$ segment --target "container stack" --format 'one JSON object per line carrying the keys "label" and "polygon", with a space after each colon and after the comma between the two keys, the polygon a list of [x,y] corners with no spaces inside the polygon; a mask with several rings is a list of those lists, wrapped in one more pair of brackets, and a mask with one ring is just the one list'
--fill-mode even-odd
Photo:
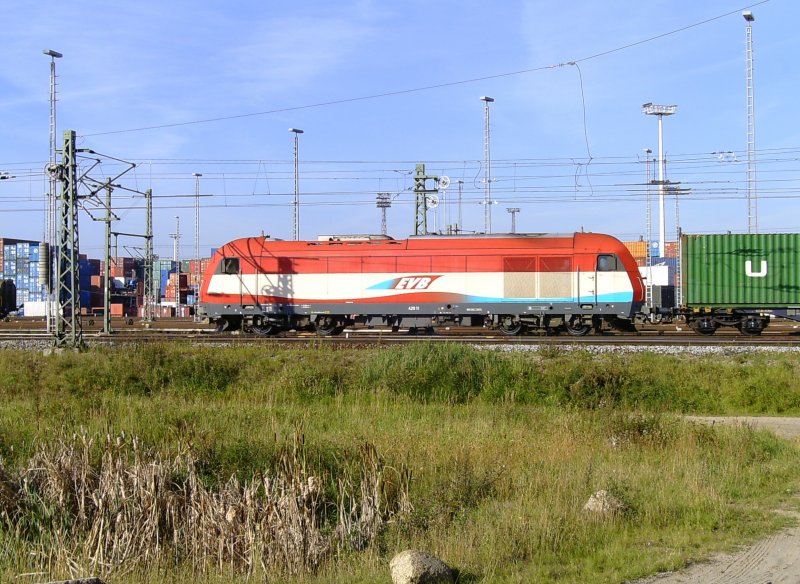
{"label": "container stack", "polygon": [[679,250],[678,242],[674,241],[666,241],[665,244],[665,249],[664,258],[678,258],[678,248]]}
{"label": "container stack", "polygon": [[156,283],[156,289],[155,294],[158,298],[163,297],[168,283],[170,274],[176,272],[176,263],[171,260],[155,260],[153,266],[153,272]]}
{"label": "container stack", "polygon": [[186,304],[191,305],[195,304],[200,290],[205,273],[210,263],[210,257],[198,260],[191,260],[189,263],[189,288],[191,289],[191,293],[187,296]]}
{"label": "container stack", "polygon": [[638,266],[646,266],[647,248],[647,242],[643,240],[623,242],[623,243],[629,250],[636,261]]}
{"label": "container stack", "polygon": [[137,279],[137,263],[134,258],[126,257],[112,257],[110,260],[110,277],[113,281],[113,289],[124,289],[129,287],[129,281]]}
{"label": "container stack", "polygon": [[[130,257],[112,257],[109,261],[109,283],[105,281],[105,262],[80,254],[79,259],[80,312],[84,315],[102,315],[104,292],[108,285],[110,295],[110,315],[128,317],[140,314],[144,299],[144,285],[141,261]],[[156,309],[156,316],[191,316],[202,279],[210,261],[208,258],[199,260],[184,260],[179,263],[169,260],[156,260],[153,265],[156,289],[154,293],[165,305],[162,315]],[[47,294],[42,291],[39,273],[40,245],[38,241],[0,238],[0,279],[12,279],[17,287],[17,305],[45,302]],[[176,297],[180,305],[189,305],[189,308],[175,307]]]}
{"label": "container stack", "polygon": [[81,314],[92,314],[93,309],[103,305],[103,277],[101,274],[101,267],[102,263],[98,260],[84,258],[79,261],[80,304]]}
{"label": "container stack", "polygon": [[2,279],[14,279],[17,290],[17,306],[21,306],[26,302],[37,302],[43,300],[39,277],[39,242],[35,241],[0,238],[2,253]]}
{"label": "container stack", "polygon": [[183,273],[177,274],[173,272],[169,274],[167,283],[162,296],[162,303],[175,303],[178,297],[178,304],[187,304],[187,297],[191,294],[192,290],[189,286],[189,273]]}

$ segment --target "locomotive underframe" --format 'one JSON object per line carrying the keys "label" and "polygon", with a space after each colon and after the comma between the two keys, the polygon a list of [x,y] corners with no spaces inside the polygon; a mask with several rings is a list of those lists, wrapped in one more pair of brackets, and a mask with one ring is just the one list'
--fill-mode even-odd
{"label": "locomotive underframe", "polygon": [[346,326],[386,326],[396,330],[401,328],[426,329],[444,326],[469,326],[496,329],[504,334],[515,335],[528,330],[563,330],[575,336],[585,335],[593,329],[598,333],[605,323],[615,328],[630,328],[629,315],[633,313],[631,303],[586,304],[582,303],[518,303],[466,304],[460,305],[379,303],[369,304],[251,304],[235,305],[210,303],[201,305],[201,314],[217,325],[220,331],[242,328],[261,334],[275,334],[283,330],[313,329],[324,335],[338,334]]}

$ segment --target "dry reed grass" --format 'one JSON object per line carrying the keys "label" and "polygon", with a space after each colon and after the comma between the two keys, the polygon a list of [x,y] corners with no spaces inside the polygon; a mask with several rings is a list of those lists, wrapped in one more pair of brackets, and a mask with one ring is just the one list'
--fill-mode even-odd
{"label": "dry reed grass", "polygon": [[15,475],[0,467],[0,528],[24,544],[35,568],[50,573],[115,575],[158,564],[187,567],[197,573],[253,574],[276,575],[314,572],[331,554],[344,549],[364,549],[376,539],[386,523],[411,510],[408,496],[409,472],[386,467],[373,445],[362,446],[360,470],[336,478],[309,472],[304,458],[301,434],[283,453],[276,468],[241,482],[234,476],[212,490],[201,480],[196,456],[188,445],[167,456],[146,449],[136,437],[117,436],[93,437],[83,432],[40,444],[26,467]]}

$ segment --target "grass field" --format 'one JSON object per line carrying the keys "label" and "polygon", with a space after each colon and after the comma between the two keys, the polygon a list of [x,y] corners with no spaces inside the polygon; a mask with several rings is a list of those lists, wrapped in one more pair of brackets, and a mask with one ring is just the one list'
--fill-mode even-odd
{"label": "grass field", "polygon": [[[757,354],[732,357],[563,354],[556,347],[525,354],[484,351],[458,345],[424,344],[367,350],[333,350],[311,345],[295,350],[148,345],[46,356],[34,352],[2,351],[0,359],[0,581],[36,582],[90,574],[107,575],[113,583],[277,581],[303,583],[388,582],[388,559],[409,546],[434,553],[459,572],[459,582],[618,582],[681,565],[690,559],[758,537],[786,521],[770,511],[795,493],[800,475],[800,449],[761,431],[694,425],[678,414],[800,414],[799,364],[795,357]],[[625,503],[620,513],[599,518],[582,510],[585,501],[603,488]]]}

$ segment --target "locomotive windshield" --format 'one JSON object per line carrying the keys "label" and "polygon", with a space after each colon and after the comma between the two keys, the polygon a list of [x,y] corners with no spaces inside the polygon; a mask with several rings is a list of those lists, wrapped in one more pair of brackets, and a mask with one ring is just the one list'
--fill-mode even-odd
{"label": "locomotive windshield", "polygon": [[602,254],[597,256],[597,272],[605,272],[624,271],[623,265],[619,258],[614,254]]}
{"label": "locomotive windshield", "polygon": [[234,275],[239,273],[239,258],[223,258],[223,272],[226,274],[230,274]]}

